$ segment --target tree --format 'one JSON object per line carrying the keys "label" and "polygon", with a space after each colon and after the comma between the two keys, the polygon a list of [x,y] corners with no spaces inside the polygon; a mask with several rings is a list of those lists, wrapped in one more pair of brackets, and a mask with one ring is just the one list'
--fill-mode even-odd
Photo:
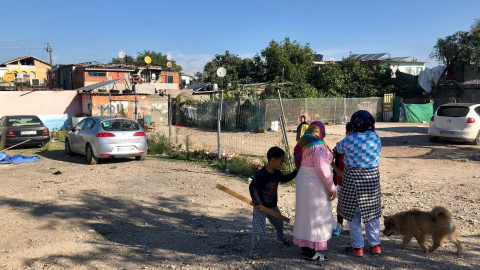
{"label": "tree", "polygon": [[296,83],[306,83],[308,75],[314,65],[313,61],[314,53],[307,42],[307,45],[302,45],[295,41],[291,42],[287,36],[282,42],[271,41],[268,47],[261,51],[261,54],[256,56],[255,58],[257,66],[264,72],[264,79],[269,82],[275,82],[288,81]]}
{"label": "tree", "polygon": [[[249,76],[255,73],[251,71],[253,70],[254,64],[253,60],[248,58],[243,59],[235,54],[231,54],[228,50],[222,55],[215,55],[215,57],[204,66],[204,70],[207,74],[207,78],[203,79],[211,82],[219,84],[221,88],[225,88],[230,82],[232,88],[237,88],[238,84],[244,84],[251,83],[253,79]],[[226,75],[222,78],[218,77],[216,72],[219,67],[224,67],[226,70]]]}
{"label": "tree", "polygon": [[[447,71],[453,67],[456,68],[462,68],[466,64],[471,64],[473,69],[477,72],[480,68],[480,19],[477,19],[471,27],[470,31],[458,31],[452,35],[448,36],[445,38],[439,38],[434,46],[434,50],[430,55],[430,57],[436,59],[437,61],[447,66],[441,75],[440,80],[443,78]],[[437,84],[433,92],[435,92],[438,88],[439,84]]]}
{"label": "tree", "polygon": [[391,70],[385,66],[374,66],[370,67],[364,64],[359,60],[351,58],[347,58],[338,63],[325,65],[319,70],[313,72],[309,80],[314,87],[320,91],[319,95],[329,97],[365,97],[380,96],[393,89],[390,83],[391,74]]}
{"label": "tree", "polygon": [[154,66],[159,66],[163,69],[167,69],[182,72],[182,67],[176,64],[174,60],[169,61],[172,63],[172,67],[170,68],[167,67],[167,61],[168,63],[167,55],[163,55],[154,51],[150,51],[144,50],[143,52],[139,52],[135,58],[131,56],[127,55],[125,59],[116,58],[112,58],[111,64],[126,64],[138,66],[146,66],[147,64],[144,60],[145,57],[148,56],[153,60],[147,65]]}

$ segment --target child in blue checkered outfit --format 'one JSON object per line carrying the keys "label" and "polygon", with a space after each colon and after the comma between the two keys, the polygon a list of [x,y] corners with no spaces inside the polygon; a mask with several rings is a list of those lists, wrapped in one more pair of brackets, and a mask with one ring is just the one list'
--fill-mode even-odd
{"label": "child in blue checkered outfit", "polygon": [[345,138],[337,144],[336,148],[338,153],[345,154],[344,160],[345,166],[343,173],[342,186],[342,196],[339,197],[338,212],[347,222],[350,230],[351,246],[346,248],[346,252],[351,253],[356,256],[363,256],[364,238],[363,239],[361,220],[364,224],[367,238],[370,246],[370,249],[375,256],[381,254],[380,230],[381,202],[380,177],[378,166],[381,149],[381,142],[380,138],[375,131],[375,120],[369,112],[364,110],[360,110],[353,114],[350,121],[352,123],[353,133]]}

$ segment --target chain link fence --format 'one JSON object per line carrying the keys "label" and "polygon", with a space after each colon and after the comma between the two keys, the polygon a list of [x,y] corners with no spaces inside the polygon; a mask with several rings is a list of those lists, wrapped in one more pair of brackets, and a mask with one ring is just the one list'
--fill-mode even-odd
{"label": "chain link fence", "polygon": [[[280,123],[280,118],[282,110],[278,99],[266,99],[268,100],[222,102],[222,113],[220,122],[221,128],[221,152],[230,156],[239,154],[245,156],[264,157],[269,148],[276,145],[283,148],[283,138]],[[382,121],[382,98],[309,98],[305,99],[283,99],[287,136],[291,149],[296,143],[296,136],[295,132],[301,115],[305,115],[308,122],[317,121],[334,124],[344,124],[349,121],[351,115],[358,110],[368,110],[378,121]],[[218,121],[219,101],[198,101],[182,107],[176,106],[173,110],[172,142],[176,144],[184,144],[187,139],[192,149],[204,150],[215,152],[218,148]],[[168,126],[162,126],[160,130],[168,134]]]}

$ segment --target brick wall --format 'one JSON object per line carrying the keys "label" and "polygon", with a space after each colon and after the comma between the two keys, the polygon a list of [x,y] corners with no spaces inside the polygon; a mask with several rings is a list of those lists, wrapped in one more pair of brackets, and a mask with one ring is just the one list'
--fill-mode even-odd
{"label": "brick wall", "polygon": [[[110,104],[110,99],[108,94],[91,94],[91,110],[92,116],[110,116],[109,109],[112,111],[111,116],[121,116],[123,112],[127,117],[134,118],[135,99],[135,95],[111,95],[112,102]],[[137,99],[140,101],[147,99],[147,95],[137,95]]]}

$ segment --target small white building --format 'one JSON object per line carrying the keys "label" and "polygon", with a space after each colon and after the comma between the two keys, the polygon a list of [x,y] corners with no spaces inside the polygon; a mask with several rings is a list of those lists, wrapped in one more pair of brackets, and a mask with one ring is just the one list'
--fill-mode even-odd
{"label": "small white building", "polygon": [[412,75],[419,75],[421,71],[425,70],[425,62],[419,61],[412,56],[406,57],[393,57],[388,53],[379,53],[375,54],[352,54],[347,58],[354,58],[366,63],[370,66],[377,65],[381,65],[389,67],[392,71],[392,77],[395,77],[395,73],[398,69],[401,72],[406,73]]}

